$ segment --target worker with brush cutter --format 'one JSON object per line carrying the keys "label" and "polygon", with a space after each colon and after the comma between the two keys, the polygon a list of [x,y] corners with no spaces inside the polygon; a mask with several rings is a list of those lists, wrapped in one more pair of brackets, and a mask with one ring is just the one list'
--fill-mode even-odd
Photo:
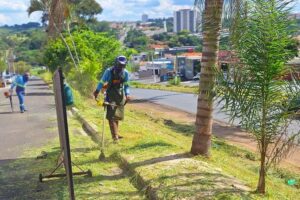
{"label": "worker with brush cutter", "polygon": [[27,83],[29,79],[29,73],[27,72],[22,75],[18,75],[15,79],[15,80],[12,84],[10,90],[10,94],[14,93],[13,92],[13,88],[16,87],[16,92],[19,100],[20,108],[20,112],[23,113],[26,111],[24,103],[25,89]]}
{"label": "worker with brush cutter", "polygon": [[119,141],[117,140],[124,138],[118,134],[118,129],[119,121],[124,120],[124,107],[126,103],[130,100],[129,91],[129,74],[126,69],[127,60],[125,56],[118,56],[115,60],[115,65],[112,67],[107,69],[93,94],[96,100],[103,87],[106,87],[106,96],[104,106],[108,106],[107,107],[106,119],[108,120],[112,137],[114,141]]}

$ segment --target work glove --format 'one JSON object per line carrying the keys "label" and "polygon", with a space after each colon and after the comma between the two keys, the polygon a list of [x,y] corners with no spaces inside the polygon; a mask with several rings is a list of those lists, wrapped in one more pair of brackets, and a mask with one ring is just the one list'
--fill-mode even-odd
{"label": "work glove", "polygon": [[93,93],[93,95],[95,98],[96,100],[99,94],[99,91],[95,90]]}

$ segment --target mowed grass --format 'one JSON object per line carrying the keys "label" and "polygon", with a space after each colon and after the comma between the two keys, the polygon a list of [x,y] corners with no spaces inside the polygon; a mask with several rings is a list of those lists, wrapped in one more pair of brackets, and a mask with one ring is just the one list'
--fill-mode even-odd
{"label": "mowed grass", "polygon": [[[90,137],[81,135],[81,124],[76,120],[69,117],[70,136],[73,162],[83,169],[92,171],[94,177],[74,177],[76,199],[144,199],[150,186],[156,192],[156,196],[160,199],[299,199],[299,188],[287,186],[286,179],[290,177],[299,180],[299,175],[275,170],[270,174],[267,180],[267,187],[268,193],[264,196],[253,193],[256,187],[259,161],[249,152],[227,144],[223,141],[215,138],[213,142],[212,157],[208,159],[200,156],[192,157],[188,154],[190,147],[194,128],[192,124],[186,124],[161,118],[154,113],[149,115],[140,111],[126,110],[126,120],[120,124],[120,134],[126,137],[118,144],[114,144],[111,139],[107,122],[105,122],[105,148],[106,162],[100,162],[98,158],[100,151],[99,145],[92,141]],[[1,166],[1,192],[0,199],[12,195],[17,199],[67,199],[69,194],[66,185],[66,179],[57,179],[39,183],[38,178],[39,173],[45,174],[55,167],[57,158],[59,154],[59,141],[57,139],[43,148],[27,150],[22,159],[16,160]],[[92,100],[86,100],[81,105],[81,113],[89,121],[93,123],[101,130],[103,109],[96,106]],[[250,192],[241,191],[235,188],[237,178],[250,187]],[[38,160],[34,158],[42,151],[46,151],[49,156],[45,159]],[[121,159],[125,157],[128,162],[125,166]],[[77,167],[73,167],[73,171],[78,171]],[[141,176],[145,182],[139,181]]]}
{"label": "mowed grass", "polygon": [[[139,173],[146,173],[147,181],[153,185],[157,185],[157,189],[158,193],[162,199],[173,199],[168,195],[178,191],[176,194],[179,199],[182,190],[176,188],[177,183],[172,187],[169,183],[162,182],[162,177],[168,176],[165,180],[170,181],[180,180],[183,185],[186,181],[191,185],[196,185],[200,183],[209,188],[213,183],[209,183],[209,174],[192,182],[186,180],[182,181],[193,174],[193,170],[185,178],[177,179],[176,175],[172,178],[168,175],[164,175],[162,171],[170,171],[166,170],[159,171],[163,166],[155,165],[155,161],[160,158],[164,161],[175,160],[179,157],[189,158],[188,153],[191,146],[192,136],[194,132],[194,125],[186,123],[172,121],[172,116],[168,119],[160,118],[158,113],[147,114],[142,111],[138,111],[127,110],[126,115],[126,120],[121,125],[120,133],[126,137],[117,147],[116,151],[121,153],[130,160],[131,166]],[[259,164],[258,155],[252,153],[228,144],[222,140],[214,138],[212,148],[212,157],[208,159],[200,156],[191,159],[209,164],[208,168],[212,167],[212,171],[217,170],[221,170],[220,175],[227,175],[235,177],[245,183],[252,190],[248,193],[242,193],[238,194],[222,191],[212,198],[221,199],[284,199],[299,199],[300,191],[299,186],[287,186],[287,180],[291,178],[297,179],[299,185],[300,175],[295,173],[276,169],[271,169],[267,181],[267,194],[263,196],[254,193],[258,179]],[[102,110],[96,110],[92,100],[84,110],[83,115],[92,122],[96,124],[101,123]],[[185,192],[182,198],[191,198],[191,196],[199,194],[199,190],[192,189]],[[182,170],[180,165],[169,165],[173,175],[180,174]],[[150,168],[146,165],[138,165],[135,163],[145,163],[153,166],[155,168]]]}
{"label": "mowed grass", "polygon": [[[258,178],[259,161],[256,155],[245,150],[229,145],[221,139],[213,138],[212,157],[208,159],[200,156],[192,157],[189,154],[194,128],[193,124],[174,121],[171,116],[167,118],[161,118],[159,112],[149,114],[139,111],[126,109],[126,120],[120,124],[120,134],[126,137],[118,144],[112,143],[107,122],[105,122],[105,154],[108,162],[99,162],[98,157],[100,153],[99,146],[88,137],[77,134],[82,126],[75,120],[70,120],[71,143],[73,161],[85,170],[90,169],[93,173],[93,177],[75,177],[75,192],[79,199],[144,199],[150,188],[155,191],[157,199],[294,199],[299,199],[300,193],[299,186],[288,186],[286,183],[289,178],[296,178],[299,184],[300,176],[298,174],[281,170],[272,169],[267,179],[267,194],[263,196],[254,193]],[[11,184],[10,190],[17,185],[21,193],[26,195],[32,199],[64,199],[68,196],[65,179],[59,179],[41,184],[37,182],[37,175],[54,167],[59,151],[58,139],[46,147],[30,151],[25,154],[27,159],[15,161],[0,169],[2,175],[9,171],[15,170],[9,175],[5,175],[3,180],[10,180],[16,171],[23,179],[18,184]],[[79,93],[75,93],[76,105],[80,110],[81,114],[90,122],[95,124],[100,132],[102,124],[103,109],[96,106],[94,101],[82,98]],[[49,152],[49,157],[44,160],[35,160],[34,157],[42,150]],[[244,184],[250,188],[249,192],[239,188],[239,184]],[[15,189],[14,193],[19,192]],[[235,182],[239,180],[243,182]]]}
{"label": "mowed grass", "polygon": [[[125,171],[120,168],[120,163],[116,158],[108,156],[105,162],[100,162],[98,158],[100,153],[98,145],[92,142],[88,136],[84,136],[80,134],[81,130],[81,124],[75,119],[69,118],[70,138],[72,161],[82,169],[86,171],[88,169],[92,171],[93,177],[81,176],[74,176],[75,195],[77,199],[144,199],[143,194],[138,191],[131,182],[131,176]],[[56,178],[40,183],[38,179],[40,173],[47,175],[55,168],[58,157],[60,153],[59,140],[57,138],[42,148],[29,149],[24,153],[23,158],[19,159],[0,165],[0,181],[1,185],[0,194],[0,199],[61,199],[61,200],[69,198],[66,178]],[[36,159],[36,157],[41,151],[45,151],[48,155],[46,159]],[[80,172],[79,168],[73,165],[73,172]],[[64,171],[61,167],[57,172],[64,173]],[[57,129],[52,132],[57,135]]]}

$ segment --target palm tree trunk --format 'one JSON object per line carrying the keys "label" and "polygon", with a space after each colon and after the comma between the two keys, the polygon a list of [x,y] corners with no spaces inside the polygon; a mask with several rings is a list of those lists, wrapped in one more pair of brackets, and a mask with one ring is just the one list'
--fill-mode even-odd
{"label": "palm tree trunk", "polygon": [[[265,187],[266,183],[265,185],[266,171],[266,165],[265,160],[266,154],[265,150],[263,150],[261,152],[261,163],[260,168],[259,179],[257,188],[257,192],[261,194],[265,194]],[[264,147],[262,147],[262,149],[266,148]]]}
{"label": "palm tree trunk", "polygon": [[48,35],[51,37],[57,37],[59,34],[63,29],[64,21],[66,12],[66,8],[67,0],[52,0],[49,15],[49,20]]}
{"label": "palm tree trunk", "polygon": [[196,131],[194,135],[192,144],[191,153],[195,155],[201,154],[205,156],[210,156],[210,152],[212,129],[213,96],[212,91],[214,86],[214,82],[215,76],[214,69],[218,64],[218,55],[220,35],[221,25],[221,19],[224,0],[205,0],[204,18],[203,25],[203,51],[201,63],[200,91],[199,93],[198,100],[196,120]]}

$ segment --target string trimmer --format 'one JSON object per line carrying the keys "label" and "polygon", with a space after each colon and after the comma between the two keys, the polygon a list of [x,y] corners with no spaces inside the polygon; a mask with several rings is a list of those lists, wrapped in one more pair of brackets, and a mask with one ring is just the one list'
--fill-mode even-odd
{"label": "string trimmer", "polygon": [[106,109],[106,105],[105,105],[103,100],[100,98],[101,99],[97,98],[96,101],[97,101],[97,105],[102,107],[102,106],[104,107],[103,116],[102,131],[101,143],[101,147],[100,148],[101,152],[99,156],[99,160],[101,161],[105,161],[105,157],[106,159],[104,151],[105,146],[104,141],[105,123]]}
{"label": "string trimmer", "polygon": [[[105,161],[105,155],[104,151],[105,147],[104,140],[105,124],[105,118],[106,114],[107,106],[116,107],[117,107],[119,106],[114,103],[110,103],[98,98],[96,99],[97,103],[98,106],[102,106],[104,107],[103,118],[102,129],[101,146],[101,152],[99,156],[99,160],[101,161]],[[127,103],[127,100],[124,105],[124,107]],[[105,99],[104,97],[103,99]]]}

